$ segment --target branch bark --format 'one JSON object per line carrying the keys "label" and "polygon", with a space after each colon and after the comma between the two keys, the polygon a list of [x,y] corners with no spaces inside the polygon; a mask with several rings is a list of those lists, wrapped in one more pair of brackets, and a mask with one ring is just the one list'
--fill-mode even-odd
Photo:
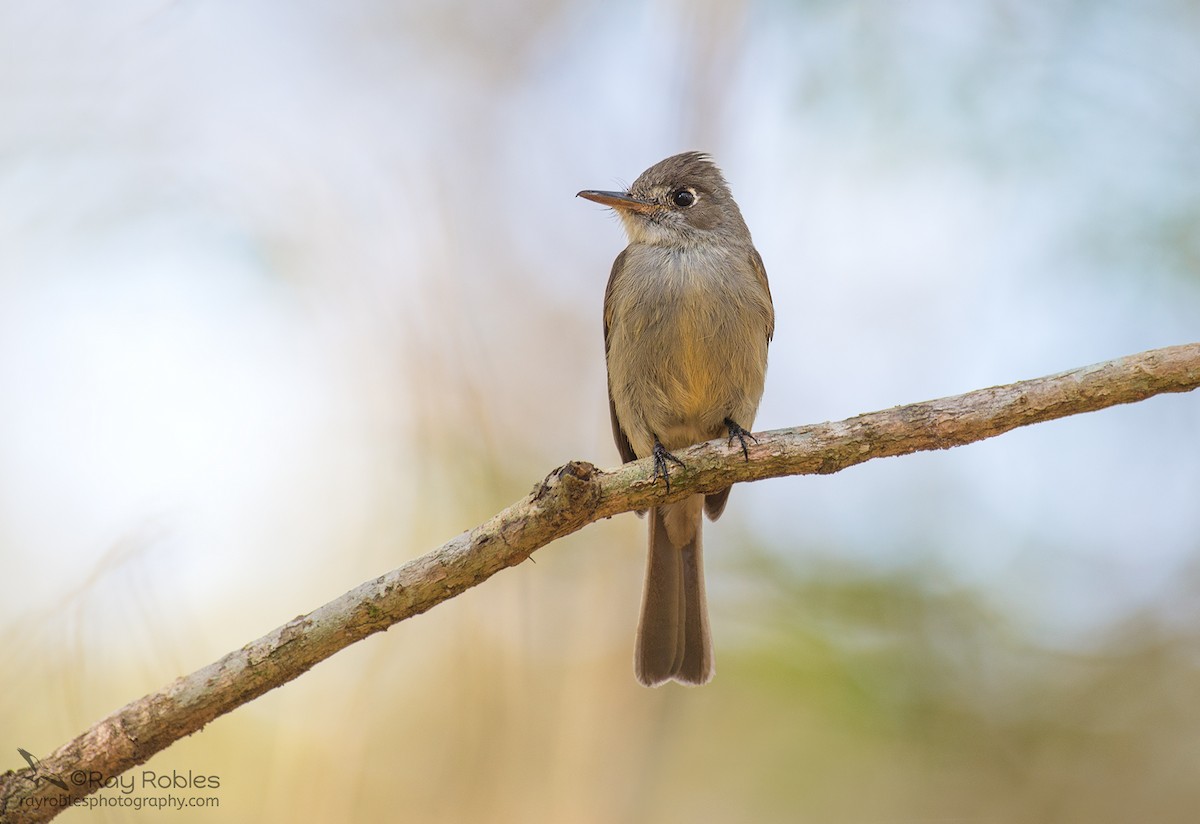
{"label": "branch bark", "polygon": [[[652,481],[650,463],[644,460],[603,471],[586,462],[572,462],[554,471],[520,501],[436,549],[354,589],[307,614],[294,619],[211,664],[117,710],[45,758],[38,768],[0,774],[0,819],[6,822],[41,822],[53,818],[66,805],[99,789],[95,782],[74,783],[76,775],[115,777],[225,713],[291,680],[350,644],[423,612],[529,557],[535,550],[596,520],[738,483],[788,475],[832,473],[875,458],[953,447],[989,438],[1018,427],[1141,400],[1161,393],[1190,391],[1200,386],[1200,342],[1150,351],[1049,376],[857,416],[841,421],[759,433],[746,462],[740,451],[717,439],[679,453],[687,468],[673,469],[670,495]],[[64,792],[47,779],[57,776],[69,788]]]}

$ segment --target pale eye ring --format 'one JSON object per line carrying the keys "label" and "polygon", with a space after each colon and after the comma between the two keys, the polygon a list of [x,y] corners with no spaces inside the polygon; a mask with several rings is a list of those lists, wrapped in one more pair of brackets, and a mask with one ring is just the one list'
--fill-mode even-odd
{"label": "pale eye ring", "polygon": [[672,194],[671,198],[674,205],[680,208],[688,208],[695,204],[696,198],[695,192],[690,189],[679,189]]}

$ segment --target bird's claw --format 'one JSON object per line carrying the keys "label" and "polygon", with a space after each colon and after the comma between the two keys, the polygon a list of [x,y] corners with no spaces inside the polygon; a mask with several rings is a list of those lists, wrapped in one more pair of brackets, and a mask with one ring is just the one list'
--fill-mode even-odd
{"label": "bird's claw", "polygon": [[728,442],[731,446],[735,438],[739,441],[745,459],[748,463],[748,448],[746,440],[748,438],[757,444],[757,439],[753,435],[730,418],[726,418],[724,421],[729,433]]}
{"label": "bird's claw", "polygon": [[653,477],[656,481],[658,477],[662,477],[665,483],[667,493],[670,493],[669,464],[674,463],[681,467],[685,467],[685,463],[664,448],[661,443],[656,440],[653,450],[654,468]]}

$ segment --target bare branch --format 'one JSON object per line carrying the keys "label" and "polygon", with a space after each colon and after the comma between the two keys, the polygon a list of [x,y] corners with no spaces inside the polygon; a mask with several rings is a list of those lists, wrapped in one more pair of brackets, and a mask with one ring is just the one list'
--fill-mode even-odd
{"label": "bare branch", "polygon": [[1018,427],[1141,400],[1161,393],[1190,391],[1200,386],[1200,342],[1160,349],[1040,378],[862,415],[846,420],[761,433],[746,462],[740,450],[718,439],[681,452],[687,469],[673,471],[671,495],[653,482],[648,460],[605,471],[578,461],[555,470],[523,498],[484,523],[395,570],[363,584],[331,602],[289,622],[215,662],[117,710],[43,760],[37,772],[27,769],[0,775],[0,815],[6,823],[48,821],[70,800],[90,795],[98,786],[69,784],[66,794],[43,777],[97,774],[106,778],[122,773],[223,714],[291,680],[350,644],[427,610],[523,560],[539,548],[602,518],[742,482],[789,475],[832,473],[870,459],[952,447],[989,438]]}

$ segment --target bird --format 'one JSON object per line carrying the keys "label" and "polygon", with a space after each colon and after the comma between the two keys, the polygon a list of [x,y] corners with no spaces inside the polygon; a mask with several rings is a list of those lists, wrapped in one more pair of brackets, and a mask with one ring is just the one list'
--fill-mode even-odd
{"label": "bird", "polygon": [[[577,196],[614,209],[624,227],[629,244],[614,260],[604,297],[603,322],[609,405],[614,440],[623,462],[653,457],[653,480],[662,479],[669,493],[671,467],[684,465],[673,451],[722,436],[738,442],[747,461],[750,433],[764,389],[769,345],[774,333],[774,309],[764,264],[721,170],[706,152],[690,151],[668,157],[645,170],[626,191],[583,190]],[[635,676],[642,685],[653,687],[672,681],[699,686],[712,680],[715,669],[705,590],[702,551],[702,511],[714,520],[725,510],[730,488],[652,507],[649,511],[649,550],[635,650]]]}

